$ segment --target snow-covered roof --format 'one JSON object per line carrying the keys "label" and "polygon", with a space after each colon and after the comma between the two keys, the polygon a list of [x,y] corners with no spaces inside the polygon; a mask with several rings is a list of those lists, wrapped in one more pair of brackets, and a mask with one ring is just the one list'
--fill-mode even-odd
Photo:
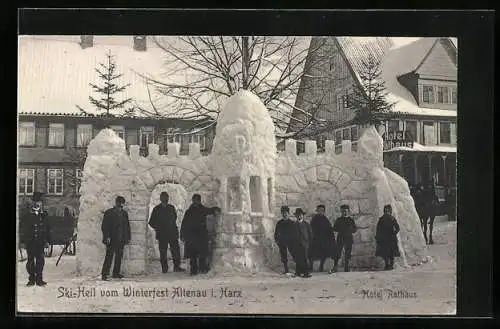
{"label": "snow-covered roof", "polygon": [[19,36],[18,43],[18,113],[64,114],[75,115],[80,113],[76,106],[80,106],[90,113],[99,114],[91,104],[88,99],[90,95],[99,96],[92,93],[89,83],[101,84],[94,68],[106,61],[106,53],[110,51],[116,62],[117,73],[124,74],[119,80],[121,84],[131,84],[128,88],[117,97],[121,99],[131,97],[141,106],[147,109],[151,109],[148,90],[146,83],[140,74],[144,74],[156,76],[161,73],[164,60],[163,52],[148,40],[148,51],[137,51],[133,49],[133,36],[94,36],[94,46],[84,49],[80,48],[80,36]]}
{"label": "snow-covered roof", "polygon": [[430,152],[451,153],[456,153],[456,146],[431,145],[422,145],[418,143],[414,142],[413,147],[414,148],[404,147],[395,147],[385,151],[384,152],[406,151],[411,152]]}
{"label": "snow-covered roof", "polygon": [[382,78],[385,82],[388,94],[388,101],[395,103],[392,112],[415,115],[432,116],[456,117],[458,111],[454,110],[448,110],[433,108],[420,107],[413,96],[408,89],[403,86],[398,80],[398,76],[409,73],[417,69],[433,46],[438,40],[438,38],[421,38],[406,45],[396,46],[389,49],[384,56],[381,64]]}

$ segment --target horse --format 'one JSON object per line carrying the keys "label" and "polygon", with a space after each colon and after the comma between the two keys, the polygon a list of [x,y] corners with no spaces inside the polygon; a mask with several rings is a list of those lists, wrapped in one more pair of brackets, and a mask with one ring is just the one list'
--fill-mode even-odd
{"label": "horse", "polygon": [[[434,244],[433,237],[433,228],[434,220],[437,214],[439,201],[437,196],[432,185],[430,185],[426,188],[423,188],[420,184],[416,189],[414,193],[415,206],[421,223],[421,227],[423,232],[426,243],[430,245]],[[429,227],[429,237],[426,235]]]}

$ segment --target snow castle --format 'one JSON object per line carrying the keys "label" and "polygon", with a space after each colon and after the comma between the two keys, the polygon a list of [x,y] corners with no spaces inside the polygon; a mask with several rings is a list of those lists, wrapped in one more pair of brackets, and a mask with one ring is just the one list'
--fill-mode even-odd
{"label": "snow castle", "polygon": [[111,129],[104,129],[89,143],[81,188],[78,234],[77,271],[80,275],[99,275],[105,251],[101,239],[100,227],[103,211],[112,206],[116,195],[123,195],[127,201],[126,207],[131,224],[132,236],[131,243],[125,249],[122,269],[128,275],[152,273],[154,240],[147,225],[151,194],[159,183],[182,190],[186,205],[193,193],[201,193],[203,203],[209,206],[219,206],[222,210],[222,217],[217,228],[214,271],[227,273],[240,272],[255,272],[280,269],[279,252],[273,240],[274,227],[279,218],[279,208],[284,205],[304,208],[310,217],[318,203],[326,204],[326,214],[332,222],[339,214],[339,204],[348,203],[357,224],[361,227],[355,235],[351,263],[353,269],[373,269],[381,266],[375,255],[375,227],[385,204],[392,204],[401,228],[399,238],[402,257],[398,259],[400,266],[418,264],[426,259],[426,246],[412,198],[406,180],[383,166],[383,142],[375,128],[368,128],[358,141],[357,151],[353,152],[349,141],[343,141],[341,154],[335,154],[335,141],[326,141],[325,153],[318,153],[315,141],[305,141],[305,153],[297,155],[295,140],[287,140],[284,152],[277,153],[273,122],[266,108],[257,96],[243,89],[230,98],[219,115],[212,153],[202,157],[198,144],[189,144],[189,155],[179,156],[179,143],[168,144],[168,155],[158,155],[159,145],[150,144],[148,157],[139,156],[139,146],[131,145],[128,155],[124,142]]}

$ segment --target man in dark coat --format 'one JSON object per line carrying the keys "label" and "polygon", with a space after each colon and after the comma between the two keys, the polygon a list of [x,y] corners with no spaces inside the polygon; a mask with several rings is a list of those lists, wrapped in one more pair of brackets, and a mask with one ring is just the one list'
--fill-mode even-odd
{"label": "man in dark coat", "polygon": [[123,255],[124,246],[130,242],[131,236],[130,224],[129,222],[128,213],[122,208],[126,200],[121,196],[117,196],[115,200],[115,206],[105,211],[101,227],[103,238],[103,242],[106,246],[106,253],[101,273],[103,281],[108,279],[112,261],[114,256],[114,264],[112,276],[114,278],[123,278],[123,274],[120,274],[121,263]]}
{"label": "man in dark coat", "polygon": [[43,279],[44,259],[44,248],[47,247],[50,241],[50,226],[47,217],[47,213],[43,210],[42,193],[38,192],[35,192],[32,199],[34,203],[30,211],[23,216],[20,222],[21,242],[26,246],[27,256],[27,262],[26,267],[29,277],[27,286],[31,286],[36,285],[45,287],[46,283]]}
{"label": "man in dark coat", "polygon": [[177,215],[175,207],[167,202],[170,200],[167,192],[161,192],[160,198],[161,203],[154,207],[150,218],[149,225],[156,231],[156,239],[158,240],[159,246],[160,260],[163,274],[168,272],[168,262],[167,253],[169,245],[174,265],[174,272],[182,272],[185,270],[180,267],[180,262],[179,233],[176,221],[177,219]]}
{"label": "man in dark coat", "polygon": [[389,270],[393,269],[394,263],[394,257],[400,257],[400,252],[399,252],[397,235],[400,229],[397,220],[392,215],[392,209],[391,205],[384,205],[384,214],[379,220],[377,224],[375,240],[376,240],[376,256],[383,258],[385,263],[385,270]]}
{"label": "man in dark coat", "polygon": [[294,260],[295,261],[296,237],[297,235],[295,231],[296,229],[293,222],[289,216],[289,211],[290,211],[288,206],[281,206],[281,212],[282,218],[277,223],[275,228],[274,237],[275,241],[279,247],[280,257],[284,267],[284,273],[285,275],[289,274],[288,263],[288,251]]}
{"label": "man in dark coat", "polygon": [[312,240],[312,232],[310,224],[304,220],[304,216],[305,212],[301,208],[297,208],[294,214],[297,218],[297,222],[295,223],[297,235],[297,244],[295,253],[296,257],[296,275],[306,278],[312,277],[309,271],[310,267],[308,263],[308,257],[311,244]]}
{"label": "man in dark coat", "polygon": [[334,266],[330,272],[331,273],[337,272],[338,262],[341,256],[342,250],[344,250],[344,271],[349,273],[349,261],[351,257],[352,248],[353,242],[353,234],[358,230],[354,221],[349,215],[350,206],[345,204],[340,206],[341,213],[341,217],[337,218],[334,224],[333,228],[334,232],[338,232],[336,241],[337,249],[337,254],[334,260]]}
{"label": "man in dark coat", "polygon": [[312,272],[314,260],[320,259],[320,265],[319,270],[321,273],[324,269],[324,264],[327,258],[335,259],[336,250],[334,233],[333,232],[333,228],[329,220],[325,215],[325,205],[318,205],[316,209],[317,213],[313,217],[310,223],[313,237],[310,255],[310,269]]}
{"label": "man in dark coat", "polygon": [[207,208],[201,204],[201,196],[198,194],[194,194],[192,198],[192,203],[185,213],[181,226],[180,237],[184,244],[184,249],[185,257],[190,259],[190,275],[196,275],[200,271],[203,273],[207,273],[208,269],[206,261],[208,254],[208,233],[206,223],[206,217],[209,212]]}

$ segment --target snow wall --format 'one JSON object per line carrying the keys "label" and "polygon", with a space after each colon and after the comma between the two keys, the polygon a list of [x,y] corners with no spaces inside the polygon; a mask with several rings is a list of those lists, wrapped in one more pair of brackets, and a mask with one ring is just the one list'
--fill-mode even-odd
{"label": "snow wall", "polygon": [[273,122],[267,110],[258,97],[247,91],[240,91],[229,99],[220,114],[212,154],[201,157],[198,144],[189,144],[189,155],[180,157],[178,143],[168,144],[168,155],[158,155],[158,145],[150,144],[148,157],[139,157],[139,146],[133,144],[128,155],[124,143],[111,129],[103,129],[89,144],[81,189],[77,265],[79,275],[99,275],[105,252],[100,229],[103,212],[114,205],[114,198],[118,195],[125,196],[132,232],[132,241],[125,249],[122,269],[127,275],[151,273],[156,266],[154,237],[147,224],[152,205],[156,203],[151,193],[158,193],[158,184],[165,184],[166,191],[188,199],[183,201],[176,197],[175,203],[187,205],[193,193],[201,194],[203,203],[208,206],[219,206],[222,210],[222,217],[218,223],[214,267],[214,273],[274,271],[281,270],[278,249],[273,240],[274,228],[280,216],[279,209],[282,205],[288,205],[292,211],[297,207],[305,209],[310,220],[317,204],[326,204],[326,214],[332,222],[338,217],[340,204],[347,203],[358,226],[363,227],[354,236],[352,269],[373,269],[381,267],[381,261],[375,257],[375,227],[385,204],[393,204],[393,211],[401,227],[399,235],[401,256],[397,261],[401,265],[418,264],[426,259],[426,245],[406,180],[383,167],[383,141],[374,128],[368,128],[358,141],[357,152],[353,152],[349,141],[343,141],[341,154],[335,154],[334,141],[326,141],[325,153],[317,153],[316,142],[305,141],[305,153],[296,155],[296,140],[286,140],[285,152],[277,153]]}

